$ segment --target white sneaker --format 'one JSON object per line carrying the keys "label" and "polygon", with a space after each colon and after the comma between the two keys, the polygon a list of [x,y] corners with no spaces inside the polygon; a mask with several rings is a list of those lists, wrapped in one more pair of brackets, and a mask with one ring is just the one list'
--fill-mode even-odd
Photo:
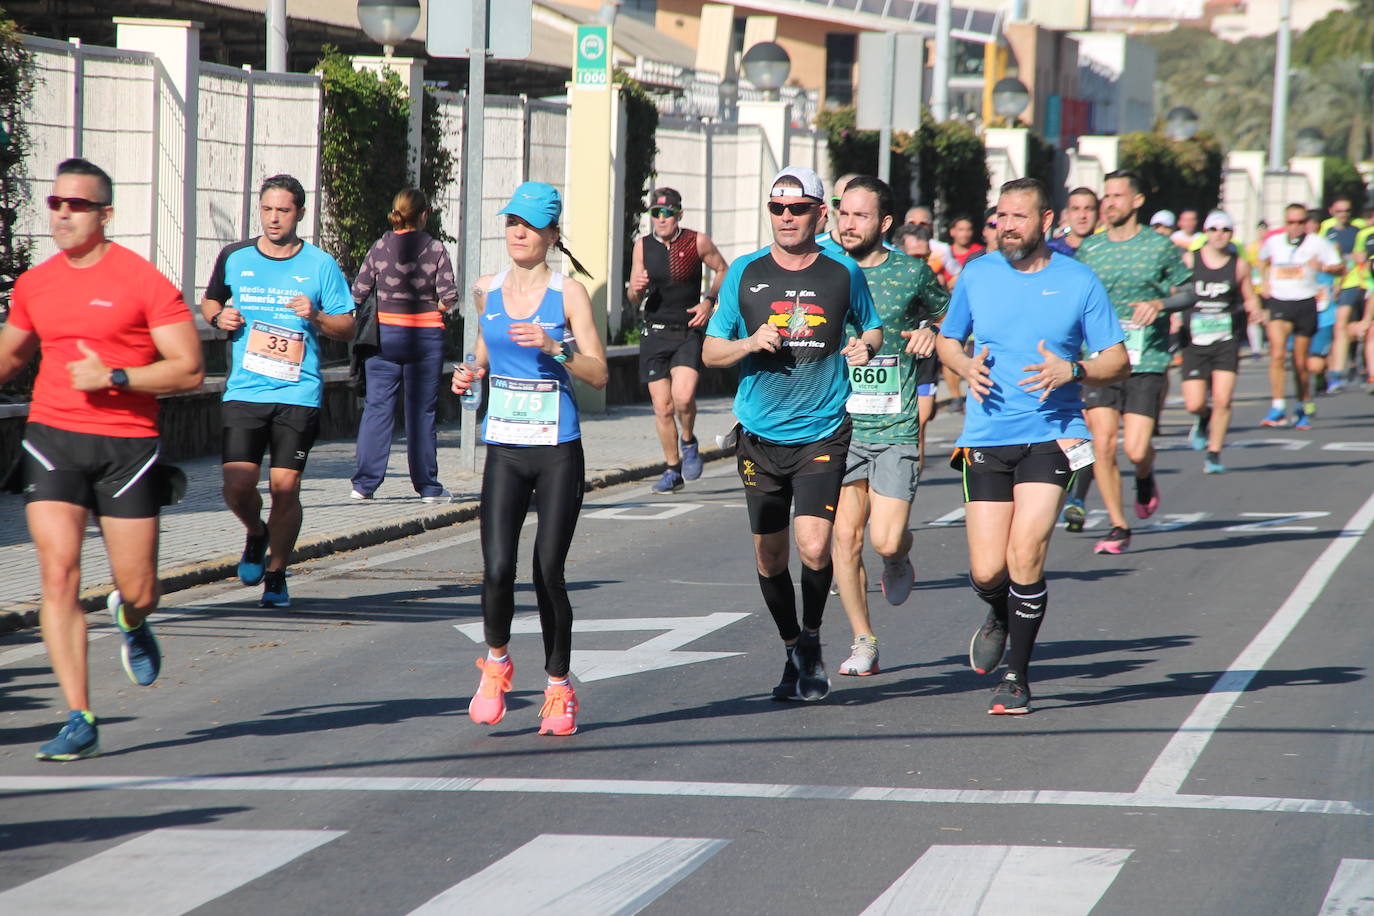
{"label": "white sneaker", "polygon": [[903,604],[908,598],[914,586],[915,577],[909,556],[904,556],[898,563],[885,563],[881,579],[881,588],[884,595],[889,604],[896,606]]}
{"label": "white sneaker", "polygon": [[445,488],[438,494],[427,496],[421,496],[421,502],[428,504],[441,504],[453,502],[453,494]]}
{"label": "white sneaker", "polygon": [[851,655],[839,666],[839,674],[850,676],[868,676],[879,672],[879,656],[876,638],[864,635],[856,637],[855,643],[851,646]]}
{"label": "white sneaker", "polygon": [[356,500],[369,500],[373,499],[373,494],[365,494],[356,489],[352,489],[350,494],[350,498]]}

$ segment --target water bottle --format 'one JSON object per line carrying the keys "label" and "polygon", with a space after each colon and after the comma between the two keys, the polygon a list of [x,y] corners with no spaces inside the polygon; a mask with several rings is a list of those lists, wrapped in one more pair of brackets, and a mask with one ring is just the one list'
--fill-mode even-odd
{"label": "water bottle", "polygon": [[475,411],[480,407],[483,395],[483,381],[481,377],[481,371],[476,365],[476,357],[474,353],[470,352],[465,355],[464,367],[468,372],[470,380],[470,386],[467,392],[461,398],[463,409]]}

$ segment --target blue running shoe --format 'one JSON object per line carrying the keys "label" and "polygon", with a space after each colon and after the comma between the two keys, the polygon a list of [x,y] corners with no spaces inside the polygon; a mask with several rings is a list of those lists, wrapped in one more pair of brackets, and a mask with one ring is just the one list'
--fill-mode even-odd
{"label": "blue running shoe", "polygon": [[107,597],[107,607],[123,637],[121,656],[122,665],[130,680],[141,686],[151,685],[159,675],[162,657],[159,645],[147,620],[137,627],[129,628],[124,618],[124,606],[121,593],[116,589]]}
{"label": "blue running shoe", "polygon": [[1210,459],[1205,459],[1204,470],[1205,474],[1219,474],[1227,472],[1227,468],[1219,462]]}
{"label": "blue running shoe", "polygon": [[37,759],[63,762],[99,756],[98,735],[95,716],[87,711],[71,710],[66,723],[59,732],[56,738],[40,746],[36,754]]}
{"label": "blue running shoe", "polygon": [[264,578],[264,591],[259,603],[259,607],[270,608],[286,608],[290,606],[290,600],[285,570],[267,571]]}
{"label": "blue running shoe", "polygon": [[651,491],[655,493],[667,493],[680,491],[684,486],[684,482],[683,475],[668,468],[664,473],[660,480],[652,486]]}
{"label": "blue running shoe", "polygon": [[1261,425],[1267,427],[1281,427],[1287,425],[1285,415],[1283,408],[1273,407],[1270,410],[1261,421]]}
{"label": "blue running shoe", "polygon": [[247,535],[244,549],[238,567],[238,575],[242,583],[246,586],[253,586],[258,584],[263,580],[268,544],[268,536],[266,532],[260,535]]}
{"label": "blue running shoe", "polygon": [[695,438],[690,442],[680,442],[683,476],[685,480],[690,481],[698,479],[701,475],[703,468],[703,461],[700,455],[698,442]]}
{"label": "blue running shoe", "polygon": [[1296,430],[1310,430],[1311,424],[1309,416],[1302,411],[1295,413],[1292,425],[1292,428]]}

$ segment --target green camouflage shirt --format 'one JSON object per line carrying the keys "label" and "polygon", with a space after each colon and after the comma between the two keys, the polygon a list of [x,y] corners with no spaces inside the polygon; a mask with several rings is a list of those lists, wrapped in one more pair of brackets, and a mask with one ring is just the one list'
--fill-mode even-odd
{"label": "green camouflage shirt", "polygon": [[1106,289],[1127,336],[1126,345],[1131,356],[1133,373],[1164,372],[1169,362],[1168,344],[1169,316],[1163,313],[1148,327],[1134,332],[1128,327],[1132,314],[1130,303],[1169,297],[1173,287],[1182,286],[1189,282],[1190,272],[1183,261],[1181,249],[1166,237],[1142,226],[1130,240],[1112,243],[1104,231],[1086,238],[1079,247],[1077,259],[1094,270]]}
{"label": "green camouflage shirt", "polygon": [[[900,391],[900,410],[896,413],[851,413],[854,439],[870,443],[897,443],[916,444],[918,440],[917,379],[917,359],[904,351],[908,340],[900,336],[900,331],[916,329],[921,321],[934,321],[943,315],[948,307],[949,297],[926,262],[895,251],[888,251],[886,260],[880,265],[862,268],[883,326],[883,345],[874,358],[895,357]],[[871,375],[878,370],[870,368],[867,374]]]}

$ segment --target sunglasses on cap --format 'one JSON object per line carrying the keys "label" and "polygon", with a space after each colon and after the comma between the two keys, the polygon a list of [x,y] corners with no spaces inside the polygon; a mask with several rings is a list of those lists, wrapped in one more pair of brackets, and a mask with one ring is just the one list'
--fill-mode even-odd
{"label": "sunglasses on cap", "polygon": [[47,207],[53,211],[60,211],[64,204],[74,213],[85,213],[105,208],[110,205],[77,197],[62,197],[53,195],[46,198]]}
{"label": "sunglasses on cap", "polygon": [[795,216],[801,216],[806,214],[816,207],[817,203],[813,201],[806,201],[790,203],[785,204],[773,201],[768,201],[767,208],[771,214],[777,216],[781,216],[785,211]]}
{"label": "sunglasses on cap", "polygon": [[650,216],[657,218],[669,218],[677,215],[681,213],[681,209],[677,208],[658,206],[650,209]]}

